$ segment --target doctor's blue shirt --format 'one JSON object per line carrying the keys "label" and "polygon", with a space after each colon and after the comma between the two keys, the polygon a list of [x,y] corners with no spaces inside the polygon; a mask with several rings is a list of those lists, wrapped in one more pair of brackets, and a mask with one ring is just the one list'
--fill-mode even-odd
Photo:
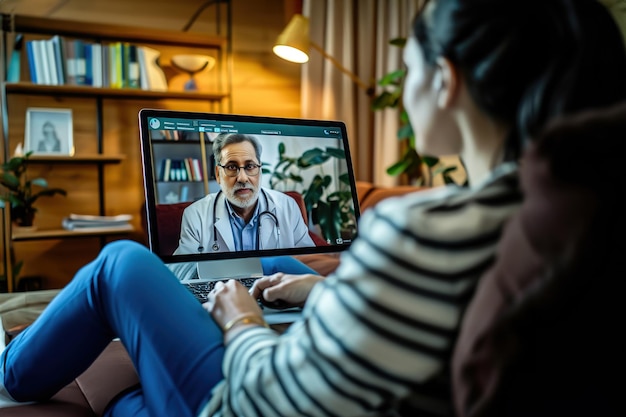
{"label": "doctor's blue shirt", "polygon": [[235,248],[236,251],[247,250],[256,250],[258,247],[258,239],[259,233],[258,216],[260,212],[260,207],[261,203],[259,199],[252,218],[247,225],[242,217],[241,217],[234,211],[229,202],[226,204],[229,214],[229,215]]}

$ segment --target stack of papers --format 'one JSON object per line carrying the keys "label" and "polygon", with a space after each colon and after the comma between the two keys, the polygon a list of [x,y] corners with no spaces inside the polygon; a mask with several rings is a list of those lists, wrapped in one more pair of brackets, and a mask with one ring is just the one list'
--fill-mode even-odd
{"label": "stack of papers", "polygon": [[129,223],[132,219],[132,215],[128,214],[124,214],[113,216],[79,215],[81,214],[70,214],[69,216],[64,218],[62,222],[62,227],[67,230],[77,231],[116,230],[133,230],[133,226]]}

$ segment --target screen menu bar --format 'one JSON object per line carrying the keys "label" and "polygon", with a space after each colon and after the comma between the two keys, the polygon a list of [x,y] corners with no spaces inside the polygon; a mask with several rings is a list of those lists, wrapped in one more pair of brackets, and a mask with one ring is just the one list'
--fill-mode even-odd
{"label": "screen menu bar", "polygon": [[341,129],[335,126],[315,126],[305,125],[271,124],[248,122],[239,122],[207,120],[199,120],[176,118],[150,117],[148,121],[149,127],[153,130],[170,130],[223,133],[259,134],[266,135],[289,136],[341,138]]}

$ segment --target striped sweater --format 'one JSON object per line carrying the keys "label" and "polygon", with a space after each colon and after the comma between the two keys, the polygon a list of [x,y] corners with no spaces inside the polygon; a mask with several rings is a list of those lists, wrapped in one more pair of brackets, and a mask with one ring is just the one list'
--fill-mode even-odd
{"label": "striped sweater", "polygon": [[499,167],[487,181],[474,188],[445,187],[387,200],[365,213],[360,222],[360,233],[350,249],[342,255],[340,266],[334,274],[314,287],[307,301],[302,318],[281,336],[265,328],[253,328],[240,333],[227,347],[223,365],[225,380],[214,389],[211,399],[199,416],[354,416],[377,415],[451,415],[448,372],[452,346],[456,338],[461,315],[471,296],[482,272],[493,262],[496,244],[504,223],[521,204],[515,164],[506,164]]}

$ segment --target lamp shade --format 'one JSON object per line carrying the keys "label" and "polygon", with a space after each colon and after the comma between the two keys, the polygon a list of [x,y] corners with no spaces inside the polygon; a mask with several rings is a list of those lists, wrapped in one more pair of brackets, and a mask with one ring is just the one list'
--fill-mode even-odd
{"label": "lamp shade", "polygon": [[278,56],[288,61],[298,63],[303,63],[308,62],[309,58],[308,54],[310,41],[309,40],[309,19],[300,14],[295,14],[292,18],[287,26],[279,36],[272,51]]}

